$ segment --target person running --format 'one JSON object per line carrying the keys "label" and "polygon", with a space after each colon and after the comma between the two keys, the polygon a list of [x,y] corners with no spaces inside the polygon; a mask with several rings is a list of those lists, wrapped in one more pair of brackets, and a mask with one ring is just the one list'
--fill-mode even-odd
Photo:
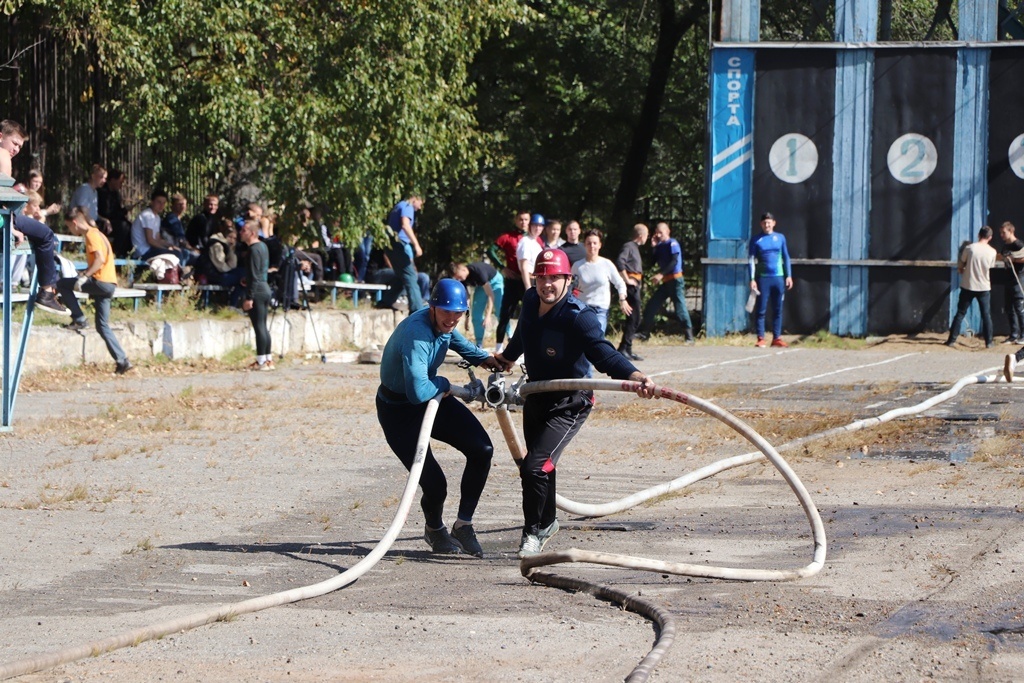
{"label": "person running", "polygon": [[89,327],[85,316],[73,293],[75,288],[89,295],[95,306],[94,322],[97,332],[105,344],[109,353],[115,362],[115,373],[119,375],[126,373],[134,368],[110,326],[111,300],[116,289],[117,281],[114,252],[110,242],[89,216],[86,207],[73,207],[65,217],[65,223],[70,234],[84,237],[87,265],[86,269],[78,278],[63,278],[57,283],[61,293],[62,300],[66,301],[73,320],[67,327],[80,333]]}
{"label": "person running", "polygon": [[[557,249],[545,249],[536,260],[534,272],[536,287],[526,292],[518,325],[506,349],[494,357],[509,371],[519,356],[524,354],[530,382],[560,379],[579,379],[585,377],[590,364],[613,378],[638,382],[637,395],[646,398],[654,397],[655,383],[634,366],[604,338],[595,312],[570,293],[571,270],[565,253]],[[520,467],[523,495],[524,524],[519,550],[520,557],[538,554],[559,528],[556,516],[556,465],[564,449],[584,424],[593,406],[593,391],[571,391],[536,393],[527,397],[523,411],[523,425],[527,453]]]}
{"label": "person running", "polygon": [[493,356],[470,343],[457,329],[460,318],[469,309],[466,288],[457,280],[446,278],[439,281],[432,291],[427,308],[411,312],[395,329],[384,348],[380,368],[380,383],[375,400],[378,420],[389,446],[409,471],[412,467],[421,424],[429,401],[439,394],[443,395],[438,407],[431,437],[453,446],[465,455],[466,461],[461,483],[461,497],[457,517],[450,534],[443,520],[443,509],[447,494],[447,482],[442,469],[428,447],[420,482],[422,492],[421,505],[425,518],[424,538],[434,553],[484,555],[472,525],[473,517],[489,473],[493,447],[487,432],[468,408],[450,393],[451,382],[436,374],[450,348],[472,364],[498,371],[503,367]]}
{"label": "person running", "polygon": [[271,349],[271,338],[267,323],[268,311],[272,293],[267,279],[270,259],[267,245],[259,239],[260,223],[253,218],[244,221],[239,230],[239,237],[248,247],[244,285],[245,293],[242,303],[242,310],[248,313],[254,330],[256,349],[256,358],[248,369],[252,370],[271,371],[275,370]]}
{"label": "person running", "polygon": [[767,311],[770,303],[774,314],[772,326],[773,336],[771,347],[787,347],[788,345],[782,338],[783,307],[785,292],[793,288],[791,262],[785,237],[779,233],[775,232],[776,220],[772,213],[766,212],[761,217],[760,226],[762,231],[762,235],[751,238],[748,249],[748,256],[751,292],[756,295],[755,314],[757,339],[755,346],[766,347],[765,335]]}

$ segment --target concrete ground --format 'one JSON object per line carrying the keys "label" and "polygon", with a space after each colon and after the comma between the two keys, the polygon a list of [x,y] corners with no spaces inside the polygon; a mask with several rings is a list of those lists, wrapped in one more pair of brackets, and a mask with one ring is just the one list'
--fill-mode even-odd
{"label": "concrete ground", "polygon": [[[287,362],[274,374],[153,366],[123,379],[88,371],[37,373],[18,397],[14,431],[0,437],[0,665],[204,609],[328,579],[368,554],[393,518],[406,475],[381,438],[373,409],[376,366]],[[587,566],[557,566],[551,572],[582,577],[641,595],[673,613],[677,638],[650,680],[870,681],[885,680],[1014,681],[1024,667],[1024,524],[1021,429],[1024,424],[1024,383],[974,385],[924,414],[782,452],[812,494],[829,536],[825,568],[812,578],[788,583],[729,582]],[[531,584],[520,576],[516,552],[521,521],[519,479],[491,411],[477,413],[496,443],[496,460],[475,520],[486,558],[437,557],[426,552],[418,505],[386,557],[357,583],[327,596],[244,616],[18,678],[24,681],[610,681],[623,679],[653,645],[657,630],[646,619],[594,598]],[[712,400],[755,427],[774,444],[926,400],[966,375],[997,368],[1009,347],[947,349],[936,339],[889,339],[855,352],[811,348],[755,349],[747,345],[644,345],[642,368],[662,384]],[[732,470],[605,520],[580,520],[567,515],[548,549],[583,548],[688,563],[757,568],[797,568],[812,561],[809,525],[794,497],[772,465],[762,462]],[[579,502],[603,502],[663,482],[725,457],[752,450],[735,432],[680,404],[606,393],[559,465],[559,493]],[[435,450],[449,477],[449,511],[457,504],[460,455],[441,445]],[[449,364],[444,374],[462,384],[466,373]]]}

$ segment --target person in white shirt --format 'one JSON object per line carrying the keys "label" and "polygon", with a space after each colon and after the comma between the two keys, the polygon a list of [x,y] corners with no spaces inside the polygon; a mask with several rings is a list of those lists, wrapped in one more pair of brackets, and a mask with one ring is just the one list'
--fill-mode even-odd
{"label": "person in white shirt", "polygon": [[611,287],[615,286],[623,313],[627,316],[631,315],[633,309],[627,301],[627,290],[625,282],[612,261],[601,256],[599,252],[602,246],[602,232],[593,229],[586,232],[584,239],[584,246],[586,250],[585,260],[578,261],[572,265],[572,274],[577,280],[579,289],[578,298],[596,311],[602,333],[607,330],[607,323],[611,300]]}
{"label": "person in white shirt", "polygon": [[519,242],[516,253],[523,285],[525,291],[530,289],[533,285],[533,274],[535,261],[544,248],[540,238],[545,226],[545,218],[539,214],[534,214],[531,218],[527,233],[522,238]]}
{"label": "person in white shirt", "polygon": [[955,345],[960,332],[962,321],[973,301],[978,300],[982,321],[982,331],[985,341],[986,348],[993,347],[993,331],[990,308],[991,291],[990,270],[996,263],[997,251],[989,244],[993,235],[993,229],[986,225],[979,230],[977,241],[968,245],[962,249],[958,262],[958,271],[960,275],[960,287],[957,311],[950,327],[949,336],[945,344],[951,347]]}

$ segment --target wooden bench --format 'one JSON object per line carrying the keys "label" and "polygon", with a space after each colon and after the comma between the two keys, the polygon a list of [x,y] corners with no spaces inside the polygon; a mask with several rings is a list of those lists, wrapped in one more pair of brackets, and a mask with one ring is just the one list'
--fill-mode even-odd
{"label": "wooden bench", "polygon": [[388,290],[388,285],[367,283],[353,283],[338,281],[330,281],[318,280],[313,283],[319,287],[331,288],[331,293],[332,305],[336,305],[337,293],[339,289],[351,291],[354,306],[358,307],[360,291],[374,292],[374,300],[379,301],[382,292]]}
{"label": "wooden bench", "polygon": [[157,308],[159,311],[162,306],[163,292],[182,292],[185,288],[182,284],[177,284],[143,283],[134,285],[135,289],[143,290],[145,292],[154,292]]}

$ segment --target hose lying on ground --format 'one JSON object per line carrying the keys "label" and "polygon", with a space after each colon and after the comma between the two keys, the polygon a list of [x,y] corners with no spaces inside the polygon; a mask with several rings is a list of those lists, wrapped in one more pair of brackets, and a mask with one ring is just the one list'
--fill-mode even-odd
{"label": "hose lying on ground", "polygon": [[89,643],[14,661],[0,666],[0,680],[42,670],[88,657],[96,656],[119,649],[241,615],[324,595],[351,584],[363,575],[385,555],[403,528],[416,493],[424,464],[430,436],[441,396],[439,395],[428,403],[420,430],[413,461],[400,504],[393,520],[382,539],[368,555],[349,569],[330,579],[317,583],[235,603],[224,605],[181,617],[168,620]]}
{"label": "hose lying on ground", "polygon": [[[792,580],[814,575],[822,568],[826,553],[826,541],[820,517],[802,484],[776,450],[794,448],[817,439],[874,426],[900,417],[918,414],[954,396],[968,385],[997,381],[999,376],[979,374],[963,377],[949,389],[914,406],[891,410],[880,416],[859,420],[847,425],[797,439],[775,449],[753,430],[726,411],[697,397],[659,387],[656,395],[690,405],[724,422],[758,447],[758,451],[725,459],[702,468],[669,482],[609,503],[598,505],[582,504],[557,496],[557,507],[570,513],[588,517],[603,516],[619,512],[661,495],[667,494],[731,468],[768,458],[783,476],[796,494],[811,524],[815,544],[814,559],[809,565],[797,570],[760,570],[673,563],[643,558],[575,549],[543,553],[522,559],[520,569],[523,576],[532,581],[553,587],[587,592],[600,598],[617,602],[627,609],[645,615],[659,626],[659,633],[653,648],[625,679],[631,683],[641,683],[646,680],[674,640],[675,622],[670,613],[653,603],[601,584],[537,571],[541,567],[566,563],[588,563],[683,575],[735,580]],[[586,389],[636,392],[637,383],[602,380],[561,380],[526,384],[518,392],[524,397],[532,393]],[[520,464],[525,454],[505,405],[497,409],[497,417],[513,458]]]}

